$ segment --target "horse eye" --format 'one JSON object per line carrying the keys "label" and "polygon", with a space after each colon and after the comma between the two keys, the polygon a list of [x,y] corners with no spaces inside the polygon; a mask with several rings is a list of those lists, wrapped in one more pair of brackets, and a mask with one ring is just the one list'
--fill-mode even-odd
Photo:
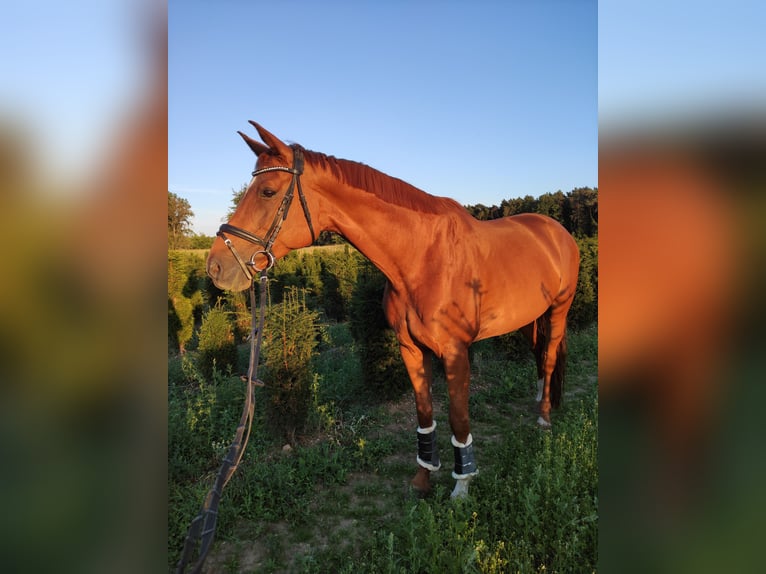
{"label": "horse eye", "polygon": [[263,197],[267,198],[271,198],[278,193],[274,190],[268,188],[264,188],[261,193]]}

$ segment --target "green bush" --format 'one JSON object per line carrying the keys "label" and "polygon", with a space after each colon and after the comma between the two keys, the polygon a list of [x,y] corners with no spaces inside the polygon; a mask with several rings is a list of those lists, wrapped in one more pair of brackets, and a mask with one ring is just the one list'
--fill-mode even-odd
{"label": "green bush", "polygon": [[293,288],[284,292],[282,303],[270,306],[267,314],[263,338],[263,352],[265,371],[262,378],[267,384],[266,416],[268,425],[273,432],[294,444],[296,434],[304,429],[312,402],[311,387],[313,377],[309,366],[317,345],[318,321],[318,312],[307,309],[304,291]]}
{"label": "green bush", "polygon": [[596,321],[598,308],[598,236],[595,237],[581,237],[576,239],[580,251],[581,259],[578,282],[574,300],[568,315],[568,322],[571,327],[582,328]]}
{"label": "green bush", "polygon": [[274,305],[282,302],[284,292],[292,288],[301,288],[305,289],[306,285],[305,278],[305,272],[303,268],[303,260],[304,254],[300,251],[292,251],[281,259],[277,261],[270,274],[269,287],[269,292],[270,300]]}
{"label": "green bush", "polygon": [[175,250],[168,252],[168,335],[170,343],[182,353],[186,351],[186,346],[193,337],[195,320],[204,306],[203,292],[206,287],[205,261],[203,257],[193,252]]}
{"label": "green bush", "polygon": [[322,283],[321,304],[325,314],[329,318],[338,322],[345,321],[348,317],[353,293],[360,267],[364,261],[364,257],[357,251],[346,245],[343,250],[323,252],[321,272]]}
{"label": "green bush", "polygon": [[235,341],[238,343],[244,342],[249,336],[252,328],[252,316],[249,304],[249,300],[250,296],[248,291],[240,292],[225,292],[223,298],[225,307],[230,310],[232,317]]}
{"label": "green bush", "polygon": [[[214,474],[219,467],[233,438],[241,413],[245,396],[244,386],[238,377],[223,377],[217,369],[210,380],[203,375],[189,353],[183,356],[170,358],[168,366],[168,493],[169,497],[168,532],[169,566],[173,567],[178,557],[190,522],[199,510],[199,506],[212,483]],[[221,504],[225,512],[232,510],[227,504]]]}
{"label": "green bush", "polygon": [[200,369],[204,376],[211,378],[215,368],[224,373],[235,370],[237,365],[237,350],[232,322],[230,318],[231,314],[221,304],[217,304],[204,315],[198,336],[198,358]]}
{"label": "green bush", "polygon": [[409,379],[400,354],[398,342],[394,333],[387,323],[382,307],[382,299],[386,281],[385,276],[368,261],[359,274],[351,302],[350,317],[351,330],[357,346],[365,386],[370,390],[370,394],[376,398],[386,400],[399,396],[409,385]]}
{"label": "green bush", "polygon": [[320,297],[323,287],[322,283],[321,262],[323,255],[323,250],[315,250],[311,251],[293,251],[277,262],[271,274],[270,287],[271,302],[279,303],[283,300],[284,294],[292,288],[297,288],[305,290],[306,294],[312,301]]}
{"label": "green bush", "polygon": [[506,360],[521,361],[533,360],[534,356],[531,349],[531,345],[528,339],[518,330],[513,332],[501,335],[492,339],[494,349]]}

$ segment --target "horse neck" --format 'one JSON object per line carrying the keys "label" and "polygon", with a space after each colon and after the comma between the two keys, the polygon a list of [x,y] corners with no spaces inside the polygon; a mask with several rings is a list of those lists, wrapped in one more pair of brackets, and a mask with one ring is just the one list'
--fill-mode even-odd
{"label": "horse neck", "polygon": [[[318,183],[319,193],[323,197],[324,228],[342,235],[381,270],[388,279],[395,282],[406,279],[409,269],[420,264],[430,243],[417,239],[420,234],[432,231],[438,219],[445,214],[437,212],[443,201],[447,207],[451,201],[433,197],[405,183],[366,166],[333,159],[332,169],[326,168]],[[370,170],[366,173],[349,175],[347,170]],[[389,186],[387,190],[381,191],[384,186]]]}

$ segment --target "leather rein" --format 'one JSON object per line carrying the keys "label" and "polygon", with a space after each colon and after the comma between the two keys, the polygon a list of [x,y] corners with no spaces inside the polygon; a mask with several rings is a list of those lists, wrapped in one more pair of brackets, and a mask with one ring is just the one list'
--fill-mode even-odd
{"label": "leather rein", "polygon": [[[304,163],[302,150],[298,147],[293,147],[294,152],[293,167],[277,166],[258,169],[252,172],[253,177],[270,171],[284,171],[292,174],[292,179],[266,236],[262,238],[244,229],[223,223],[217,232],[229,249],[250,281],[250,297],[252,316],[251,329],[251,344],[248,374],[246,379],[247,383],[246,397],[240,421],[233,440],[217,474],[213,487],[209,491],[197,516],[192,520],[176,570],[176,574],[183,574],[190,563],[196,547],[199,541],[199,554],[192,567],[191,574],[199,574],[212,545],[215,533],[219,504],[223,489],[238,467],[248,442],[254,415],[254,386],[265,386],[257,377],[258,364],[262,339],[267,292],[267,273],[276,261],[271,249],[287,215],[296,189],[312,236],[312,243],[316,239],[310,215],[300,181]],[[255,251],[247,262],[243,260],[228,237],[226,233],[261,246],[262,250]],[[258,273],[260,286],[259,313],[256,321],[255,277],[250,268]],[[266,255],[267,265],[259,269],[254,261],[258,254]]]}
{"label": "leather rein", "polygon": [[247,381],[246,396],[242,414],[233,440],[221,465],[212,488],[208,491],[199,513],[192,521],[187,534],[181,555],[176,567],[176,574],[184,574],[188,564],[192,563],[196,548],[199,543],[198,556],[191,569],[191,574],[200,574],[214,539],[218,514],[218,507],[224,488],[238,467],[247,445],[254,416],[254,387],[265,385],[257,377],[258,361],[261,346],[267,293],[267,269],[260,271],[260,283],[259,316],[256,324],[255,279],[250,284],[250,298],[252,314],[251,333],[251,348]]}

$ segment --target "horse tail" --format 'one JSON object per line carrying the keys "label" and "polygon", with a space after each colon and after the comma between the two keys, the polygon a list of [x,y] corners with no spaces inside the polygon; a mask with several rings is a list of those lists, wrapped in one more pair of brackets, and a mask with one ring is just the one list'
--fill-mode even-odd
{"label": "horse tail", "polygon": [[[550,381],[550,398],[552,407],[557,408],[560,406],[563,393],[563,387],[567,353],[566,332],[557,346],[556,353],[556,360]],[[535,355],[538,366],[538,371],[542,373],[542,365],[544,364],[547,353],[547,348],[550,338],[551,307],[546,312],[535,321],[535,334],[533,351]]]}

